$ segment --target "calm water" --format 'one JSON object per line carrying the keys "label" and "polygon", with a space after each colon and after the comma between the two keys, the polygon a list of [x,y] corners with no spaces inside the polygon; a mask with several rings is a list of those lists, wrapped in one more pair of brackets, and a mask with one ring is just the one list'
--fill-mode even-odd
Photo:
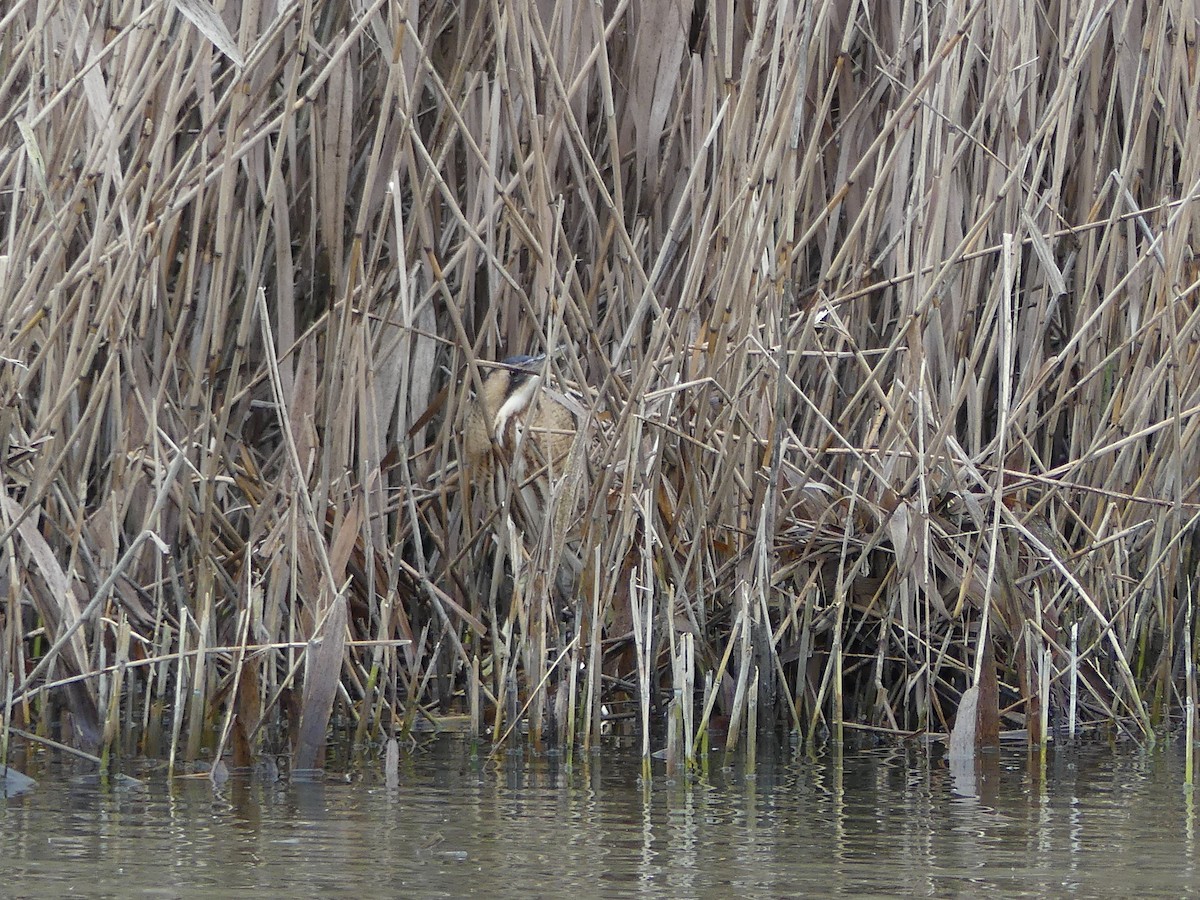
{"label": "calm water", "polygon": [[69,782],[67,771],[47,770],[32,793],[0,800],[0,892],[5,896],[201,896],[228,895],[408,897],[602,897],[961,896],[1186,896],[1200,893],[1194,801],[1182,788],[1182,753],[1174,749],[1143,752],[1100,749],[1053,753],[1044,769],[1023,751],[1005,751],[982,771],[975,797],[966,797],[937,752],[917,748],[806,759],[781,751],[760,762],[756,778],[745,778],[742,762],[712,770],[706,783],[669,780],[658,767],[650,786],[639,782],[637,756],[609,749],[568,769],[557,756],[508,755],[496,761],[474,759],[458,739],[441,739],[401,759],[401,786],[391,791],[374,774],[310,785],[232,780],[216,792],[207,781],[175,781],[150,773],[143,790],[118,790]]}

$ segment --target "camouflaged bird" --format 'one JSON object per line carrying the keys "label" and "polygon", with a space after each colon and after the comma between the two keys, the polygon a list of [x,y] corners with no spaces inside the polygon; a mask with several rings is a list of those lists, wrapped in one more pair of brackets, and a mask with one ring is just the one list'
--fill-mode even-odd
{"label": "camouflaged bird", "polygon": [[[465,420],[464,446],[468,471],[473,481],[480,481],[493,471],[497,451],[510,463],[520,463],[526,477],[534,477],[543,470],[551,477],[561,476],[576,434],[577,417],[562,401],[548,396],[542,389],[544,356],[510,356],[492,370],[483,382],[481,391],[471,404]],[[515,456],[520,444],[521,458]]]}
{"label": "camouflaged bird", "polygon": [[[511,560],[510,576],[516,577],[520,571],[532,572],[534,583],[551,583],[560,602],[566,602],[574,593],[581,565],[578,556],[578,503],[587,468],[582,452],[572,453],[586,411],[578,400],[543,384],[546,356],[512,356],[493,366],[466,412],[463,435],[465,474],[482,502],[475,519],[491,529]],[[513,537],[517,538],[521,551],[514,554]]]}

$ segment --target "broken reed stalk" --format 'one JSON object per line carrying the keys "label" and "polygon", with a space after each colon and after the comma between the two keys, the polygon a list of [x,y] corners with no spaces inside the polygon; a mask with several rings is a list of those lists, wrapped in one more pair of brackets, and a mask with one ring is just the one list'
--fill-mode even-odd
{"label": "broken reed stalk", "polygon": [[1078,623],[1072,623],[1070,634],[1070,641],[1068,665],[1069,696],[1068,707],[1068,734],[1071,741],[1075,741],[1077,737],[1078,685]]}
{"label": "broken reed stalk", "polygon": [[560,724],[557,739],[560,746],[564,746],[566,762],[569,767],[573,762],[576,736],[581,734],[576,728],[579,664],[579,648],[577,643],[572,646],[566,662],[567,691],[565,701],[565,708],[560,713],[557,720]]}
{"label": "broken reed stalk", "polygon": [[676,696],[669,701],[666,722],[666,737],[664,753],[665,771],[668,778],[676,777],[680,772],[680,754],[682,713],[680,699]]}
{"label": "broken reed stalk", "polygon": [[686,763],[689,770],[695,767],[695,745],[694,741],[695,729],[694,709],[695,705],[695,642],[692,633],[681,634],[682,658],[682,669],[681,678],[676,682],[682,686],[680,691],[683,747]]}
{"label": "broken reed stalk", "polygon": [[468,688],[468,707],[471,739],[473,744],[480,733],[482,720],[480,706],[480,684],[479,661],[477,657],[472,662],[472,668]]}
{"label": "broken reed stalk", "polygon": [[[80,745],[120,747],[121,692],[144,691],[142,745],[190,763],[218,724],[256,708],[279,753],[300,736],[273,733],[291,699],[307,712],[302,757],[314,760],[339,694],[364,746],[429,709],[476,709],[497,741],[527,708],[534,741],[549,710],[591,749],[610,724],[634,721],[648,751],[666,724],[650,716],[681,690],[684,756],[703,748],[715,719],[729,718],[728,747],[747,725],[750,671],[760,672],[758,728],[802,727],[809,742],[854,720],[897,733],[941,728],[977,672],[986,635],[1023,711],[1085,729],[1109,721],[1147,743],[1157,725],[1142,698],[1186,696],[1184,677],[1163,655],[1191,640],[1178,613],[1198,575],[1189,547],[1200,502],[1200,269],[1192,255],[1200,225],[1200,80],[1174,6],[1044,4],[1040,27],[1015,4],[765,2],[736,17],[709,3],[691,20],[676,4],[499,4],[465,17],[453,6],[374,3],[352,18],[289,6],[268,22],[234,1],[203,21],[139,0],[103,19],[38,0],[6,12],[0,34],[0,344],[1,535],[10,585],[1,603],[7,725],[64,710]],[[461,430],[482,361],[552,351],[547,385],[580,405],[579,505],[556,532],[483,515],[463,483]],[[548,678],[565,607],[587,623],[586,684]],[[213,649],[248,642],[280,645],[257,660],[256,704],[237,690],[240,666]],[[560,580],[547,570],[569,544],[586,563]],[[307,643],[333,628],[322,674]],[[697,680],[706,685],[695,733],[686,731]],[[168,460],[183,460],[191,476],[160,481]],[[149,527],[171,551],[165,559],[138,538]]]}
{"label": "broken reed stalk", "polygon": [[[602,729],[602,693],[600,643],[600,625],[598,580],[593,586],[591,613],[588,623],[589,646],[583,726],[582,730],[584,751],[588,752],[595,746],[599,746]],[[597,546],[593,566],[598,566],[599,549]]]}
{"label": "broken reed stalk", "polygon": [[653,625],[653,595],[649,587],[639,584],[633,573],[630,573],[630,600],[637,668],[638,700],[640,717],[641,751],[643,770],[648,770],[650,756],[651,658],[651,633]]}
{"label": "broken reed stalk", "polygon": [[694,725],[693,713],[694,691],[694,643],[692,634],[676,635],[673,628],[668,631],[672,664],[672,682],[675,686],[668,709],[666,758],[668,775],[675,775],[682,768],[690,771],[694,764],[695,749],[693,745]]}
{"label": "broken reed stalk", "polygon": [[747,735],[745,772],[748,777],[754,777],[756,773],[758,726],[759,689],[759,670],[755,668],[749,687],[747,702]]}
{"label": "broken reed stalk", "polygon": [[747,698],[747,686],[750,675],[751,653],[750,633],[751,627],[747,610],[746,597],[747,591],[742,589],[737,614],[741,629],[736,629],[738,637],[737,666],[738,675],[729,717],[729,721],[725,744],[726,752],[732,752],[737,746],[742,732]]}

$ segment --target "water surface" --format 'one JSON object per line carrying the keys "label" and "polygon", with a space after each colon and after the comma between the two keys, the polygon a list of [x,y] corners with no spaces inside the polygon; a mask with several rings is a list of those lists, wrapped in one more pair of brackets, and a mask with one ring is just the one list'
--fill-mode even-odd
{"label": "water surface", "polygon": [[637,755],[614,748],[567,766],[561,756],[512,753],[493,761],[475,756],[460,738],[441,738],[401,757],[400,785],[390,791],[374,771],[308,784],[233,779],[215,791],[208,781],[174,780],[151,771],[141,791],[71,781],[69,772],[50,766],[33,792],[0,800],[0,885],[5,896],[198,896],[537,897],[1028,896],[1188,896],[1200,893],[1193,799],[1183,788],[1182,752],[1097,749],[1052,752],[1044,764],[1024,751],[1005,751],[984,765],[975,796],[964,796],[937,750],[916,747],[807,758],[784,749],[762,754],[754,777],[746,777],[743,759],[722,768],[716,756],[707,779],[667,779],[659,764],[649,785],[640,781]]}

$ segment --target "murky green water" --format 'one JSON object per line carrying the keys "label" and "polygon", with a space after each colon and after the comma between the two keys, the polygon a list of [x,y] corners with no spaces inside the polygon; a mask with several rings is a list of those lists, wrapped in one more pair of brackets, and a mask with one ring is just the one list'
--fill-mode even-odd
{"label": "murky green water", "polygon": [[232,780],[216,792],[207,781],[167,781],[151,773],[143,790],[116,790],[69,782],[66,772],[47,771],[34,792],[0,801],[0,892],[5,896],[149,896],[576,897],[978,896],[1185,896],[1200,893],[1194,800],[1182,787],[1182,753],[1170,748],[1149,753],[1103,749],[1054,752],[1043,769],[1023,751],[1005,751],[981,772],[977,797],[963,797],[940,755],[919,748],[804,759],[780,751],[760,761],[756,778],[746,779],[741,762],[712,771],[707,782],[668,780],[658,769],[649,787],[639,782],[637,756],[611,750],[567,768],[558,756],[508,755],[497,761],[473,760],[461,740],[442,739],[402,758],[400,787],[389,791],[376,776],[305,785]]}

